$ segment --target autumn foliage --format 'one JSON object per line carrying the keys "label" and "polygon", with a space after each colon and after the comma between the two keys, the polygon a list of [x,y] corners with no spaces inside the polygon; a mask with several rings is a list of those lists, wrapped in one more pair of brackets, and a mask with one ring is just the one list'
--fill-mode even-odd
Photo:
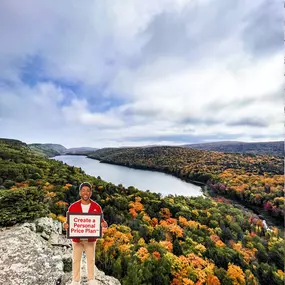
{"label": "autumn foliage", "polygon": [[[9,144],[0,141],[0,168],[3,188],[0,192],[1,210],[1,226],[11,225],[47,215],[62,222],[65,221],[65,214],[69,205],[78,199],[78,187],[81,181],[90,181],[95,189],[92,198],[101,205],[109,227],[103,238],[97,241],[96,250],[96,266],[107,274],[118,278],[123,285],[144,285],[148,284],[163,285],[182,285],[189,284],[202,285],[234,284],[265,285],[284,284],[284,266],[285,244],[281,228],[270,226],[270,230],[265,229],[262,218],[243,208],[234,207],[229,200],[219,197],[212,199],[201,197],[186,197],[170,195],[166,197],[153,193],[140,191],[134,187],[117,186],[87,175],[80,169],[36,155],[23,144],[17,142]],[[283,180],[280,176],[280,161],[273,157],[252,157],[221,154],[175,148],[159,148],[155,150],[143,150],[144,157],[136,156],[136,165],[144,165],[147,156],[147,165],[176,175],[187,180],[209,181],[208,187],[217,193],[221,193],[225,196],[236,197],[251,204],[258,205],[277,217],[284,202],[281,185]],[[127,152],[126,159],[130,160],[132,152]],[[121,163],[123,158],[119,154],[117,158]]]}
{"label": "autumn foliage", "polygon": [[269,214],[282,221],[284,217],[284,170],[282,158],[269,155],[263,155],[261,156],[249,154],[227,153],[208,151],[179,147],[166,147],[129,148],[119,149],[102,149],[90,155],[90,157],[121,165],[127,165],[131,167],[137,168],[158,170],[166,173],[170,173],[184,180],[191,182],[199,182],[207,185],[209,192],[211,192],[231,198],[237,199],[248,205],[253,205],[267,210]]}

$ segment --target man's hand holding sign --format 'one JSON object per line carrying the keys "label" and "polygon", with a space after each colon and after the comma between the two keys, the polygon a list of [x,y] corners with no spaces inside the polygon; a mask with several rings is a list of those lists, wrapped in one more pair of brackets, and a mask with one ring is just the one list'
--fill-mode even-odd
{"label": "man's hand holding sign", "polygon": [[102,210],[99,204],[89,198],[92,196],[92,187],[88,182],[84,182],[79,187],[79,191],[81,199],[70,206],[67,213],[67,221],[64,225],[64,227],[67,231],[67,237],[72,238],[73,256],[73,266],[72,264],[73,278],[72,285],[79,284],[80,280],[80,267],[83,249],[85,251],[87,259],[88,283],[89,285],[96,284],[94,278],[95,253],[96,239],[102,237],[108,227],[107,223],[104,219]]}

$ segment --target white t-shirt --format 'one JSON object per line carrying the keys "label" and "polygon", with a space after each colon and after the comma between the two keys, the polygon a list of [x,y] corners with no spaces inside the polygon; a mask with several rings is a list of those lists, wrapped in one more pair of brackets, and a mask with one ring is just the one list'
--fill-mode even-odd
{"label": "white t-shirt", "polygon": [[81,202],[82,212],[84,213],[88,213],[91,203],[87,204],[82,204]]}
{"label": "white t-shirt", "polygon": [[[82,212],[84,213],[88,213],[89,211],[89,210],[91,203],[87,204],[82,204],[81,202]],[[86,238],[82,238],[84,239],[80,239],[83,240],[89,240]]]}

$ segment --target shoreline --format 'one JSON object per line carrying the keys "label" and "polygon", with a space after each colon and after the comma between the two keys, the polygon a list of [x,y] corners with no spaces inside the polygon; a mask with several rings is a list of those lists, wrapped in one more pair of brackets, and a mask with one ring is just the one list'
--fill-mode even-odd
{"label": "shoreline", "polygon": [[230,197],[220,195],[214,192],[208,188],[207,184],[198,181],[194,181],[189,179],[184,179],[168,171],[165,171],[145,166],[131,166],[129,165],[106,161],[93,157],[89,157],[88,155],[80,154],[65,154],[63,155],[79,156],[83,156],[87,158],[96,160],[100,163],[104,163],[114,165],[126,167],[131,169],[135,169],[149,171],[158,172],[173,176],[185,182],[201,187],[201,195],[210,198],[221,197],[225,199],[230,201],[231,204],[235,206],[251,213],[266,221],[269,226],[273,226],[278,228],[279,230],[284,231],[282,221],[279,220],[270,215],[264,210],[255,206],[246,204],[241,201],[234,199]]}
{"label": "shoreline", "polygon": [[133,166],[101,160],[97,158],[86,156],[88,158],[97,160],[101,163],[105,163],[108,164],[121,166],[129,168],[142,170],[158,172],[173,176],[185,182],[193,184],[201,187],[201,191],[203,195],[209,198],[220,197],[222,197],[230,201],[232,205],[239,207],[241,207],[245,210],[248,211],[253,214],[266,221],[269,226],[273,226],[278,228],[279,230],[284,231],[282,221],[281,221],[277,219],[273,216],[269,215],[266,211],[261,208],[256,207],[253,205],[249,205],[239,200],[217,194],[210,190],[208,188],[207,184],[198,181],[194,181],[189,179],[183,179],[177,175],[174,174],[169,172],[148,167]]}

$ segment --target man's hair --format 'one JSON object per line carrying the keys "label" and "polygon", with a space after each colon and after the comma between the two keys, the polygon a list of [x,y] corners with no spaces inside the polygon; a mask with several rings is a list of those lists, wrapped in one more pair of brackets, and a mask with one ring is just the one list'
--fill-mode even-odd
{"label": "man's hair", "polygon": [[85,186],[89,187],[92,192],[92,187],[90,183],[88,182],[84,182],[82,183],[81,183],[79,187],[79,191]]}

